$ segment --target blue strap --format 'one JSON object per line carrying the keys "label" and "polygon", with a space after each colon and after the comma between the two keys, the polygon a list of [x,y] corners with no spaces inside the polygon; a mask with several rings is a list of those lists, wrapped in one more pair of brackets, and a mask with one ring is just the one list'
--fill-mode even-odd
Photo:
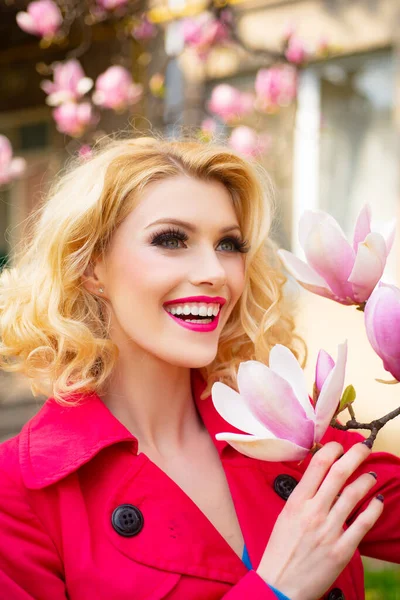
{"label": "blue strap", "polygon": [[[245,565],[249,570],[252,569],[251,561],[248,552],[246,545],[244,547],[243,553],[242,560]],[[278,599],[279,600],[290,600],[289,598],[271,585],[268,584],[270,588],[274,593]]]}
{"label": "blue strap", "polygon": [[272,586],[273,585],[268,584],[271,589],[277,597],[278,599],[279,600],[289,600],[289,598],[281,592]]}

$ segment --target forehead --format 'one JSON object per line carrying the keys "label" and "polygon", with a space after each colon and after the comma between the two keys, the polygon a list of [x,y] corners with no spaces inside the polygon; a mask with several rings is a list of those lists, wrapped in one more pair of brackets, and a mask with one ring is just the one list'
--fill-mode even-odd
{"label": "forehead", "polygon": [[130,224],[139,227],[145,227],[152,222],[161,218],[178,218],[184,220],[189,220],[201,226],[202,223],[215,224],[216,227],[226,225],[227,220],[231,223],[238,223],[231,195],[225,186],[219,181],[206,181],[183,175],[151,183],[144,190],[138,204],[128,217]]}

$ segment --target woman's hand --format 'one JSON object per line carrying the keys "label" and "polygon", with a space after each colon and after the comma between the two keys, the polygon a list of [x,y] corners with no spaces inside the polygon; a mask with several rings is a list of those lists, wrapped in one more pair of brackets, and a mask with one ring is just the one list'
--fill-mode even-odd
{"label": "woman's hand", "polygon": [[263,579],[293,600],[317,600],[326,592],[350,560],[362,539],[377,521],[383,510],[383,502],[375,497],[368,506],[344,532],[343,525],[357,504],[376,483],[375,477],[366,472],[344,488],[340,496],[337,497],[347,480],[372,451],[364,443],[357,443],[344,454],[342,446],[335,442],[329,442],[313,456],[301,480],[292,493],[277,520],[258,568],[257,572]]}

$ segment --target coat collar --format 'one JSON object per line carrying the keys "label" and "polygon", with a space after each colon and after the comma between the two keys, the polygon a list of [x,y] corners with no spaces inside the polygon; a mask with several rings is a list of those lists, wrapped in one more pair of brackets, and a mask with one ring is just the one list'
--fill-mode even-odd
{"label": "coat collar", "polygon": [[[138,441],[110,411],[95,392],[80,395],[81,401],[79,405],[68,407],[59,405],[53,398],[49,398],[40,410],[23,428],[20,434],[19,452],[22,477],[27,488],[32,489],[41,489],[62,479],[89,461],[104,448],[119,443],[131,443],[134,454],[138,453]],[[207,385],[197,369],[191,369],[192,393],[199,413],[220,455],[228,444],[224,441],[215,440],[215,433],[222,431],[239,431],[227,424],[215,409],[210,395],[203,400],[199,398]]]}

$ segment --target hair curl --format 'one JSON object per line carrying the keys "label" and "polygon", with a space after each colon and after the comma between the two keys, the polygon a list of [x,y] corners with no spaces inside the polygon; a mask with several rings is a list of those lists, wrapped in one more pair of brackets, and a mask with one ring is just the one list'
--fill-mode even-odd
{"label": "hair curl", "polygon": [[184,174],[204,180],[216,180],[224,184],[230,193],[244,235],[252,246],[246,256],[246,279],[244,291],[221,333],[217,355],[212,363],[201,370],[208,384],[202,397],[209,395],[213,382],[222,381],[236,389],[236,374],[240,362],[253,359],[267,363],[270,349],[277,343],[287,346],[299,357],[295,346],[299,343],[305,348],[301,338],[295,334],[291,307],[287,305],[283,295],[283,285],[286,280],[279,267],[274,244],[269,238],[274,202],[271,183],[268,176],[260,166],[249,162],[224,146],[196,141],[169,141],[144,137],[133,139],[107,139],[94,149],[93,156],[84,162],[73,159],[53,185],[48,195],[29,219],[30,233],[16,254],[11,268],[4,268],[0,276],[0,367],[5,371],[21,372],[29,378],[33,395],[44,394],[53,396],[60,404],[70,404],[83,392],[100,391],[110,376],[118,356],[118,349],[109,337],[110,322],[102,300],[84,288],[81,277],[93,257],[106,251],[114,231],[139,201],[141,193],[149,183]]}

